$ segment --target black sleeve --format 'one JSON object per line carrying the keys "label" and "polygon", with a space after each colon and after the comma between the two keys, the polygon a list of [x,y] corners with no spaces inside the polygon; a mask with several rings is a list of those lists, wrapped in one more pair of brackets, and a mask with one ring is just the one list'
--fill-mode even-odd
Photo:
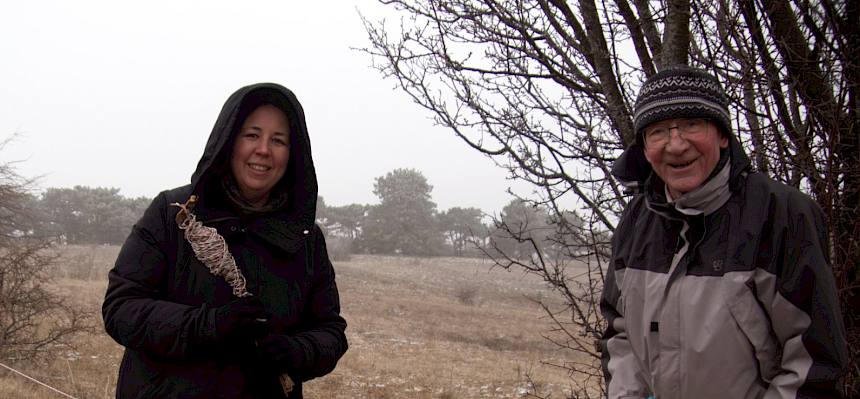
{"label": "black sleeve", "polygon": [[289,335],[271,335],[263,339],[259,346],[264,349],[262,355],[268,362],[273,362],[278,369],[285,371],[293,378],[304,381],[325,375],[332,371],[348,347],[345,331],[347,323],[340,315],[340,304],[334,269],[328,256],[323,235],[319,227],[315,226],[310,241],[312,258],[316,272],[301,325],[306,327],[297,333]]}
{"label": "black sleeve", "polygon": [[786,210],[786,216],[775,222],[781,227],[775,240],[781,243],[774,264],[774,271],[777,276],[776,291],[773,295],[758,294],[770,315],[773,329],[782,347],[781,373],[773,378],[767,395],[779,396],[777,392],[796,392],[797,397],[812,398],[841,398],[841,386],[848,362],[848,351],[845,331],[840,309],[835,281],[829,259],[829,243],[827,229],[821,209],[808,197],[798,194],[789,198]]}
{"label": "black sleeve", "polygon": [[142,351],[150,355],[168,359],[186,359],[191,356],[195,345],[201,335],[207,333],[207,306],[195,307],[166,300],[168,265],[167,254],[172,243],[170,239],[173,220],[171,209],[163,192],[154,199],[140,220],[136,223],[121,249],[114,266],[109,272],[107,289],[102,307],[102,313],[106,332],[118,343],[130,349]]}

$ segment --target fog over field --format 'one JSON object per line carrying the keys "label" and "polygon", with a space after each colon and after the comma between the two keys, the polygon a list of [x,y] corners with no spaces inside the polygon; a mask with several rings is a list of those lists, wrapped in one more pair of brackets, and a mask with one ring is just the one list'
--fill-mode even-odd
{"label": "fog over field", "polygon": [[[306,384],[304,396],[312,398],[519,398],[534,394],[564,398],[570,379],[564,371],[547,364],[573,360],[543,337],[552,337],[550,321],[543,317],[537,300],[552,306],[561,306],[534,276],[492,268],[487,261],[464,258],[427,258],[353,255],[349,261],[335,261],[343,314],[349,324],[346,332],[351,347],[332,374]],[[22,363],[22,371],[78,398],[112,398],[122,348],[102,331],[91,335],[81,335],[75,342],[76,349],[55,347],[48,365]],[[106,284],[105,275],[118,251],[116,246],[70,246],[61,248],[62,257],[54,271],[54,289],[84,309],[98,315]],[[0,371],[0,398],[46,399],[61,397],[46,388],[7,372]]]}
{"label": "fog over field", "polygon": [[507,174],[490,159],[469,148],[451,132],[434,125],[429,116],[371,66],[370,56],[355,50],[369,45],[359,15],[398,22],[391,12],[372,0],[325,2],[253,1],[238,3],[226,1],[186,2],[158,1],[136,4],[101,1],[68,2],[50,0],[6,3],[0,18],[0,37],[0,51],[6,60],[0,67],[4,82],[0,90],[0,139],[17,134],[17,138],[0,153],[2,159],[19,161],[19,173],[29,177],[41,176],[40,187],[118,187],[123,196],[153,198],[159,191],[188,183],[222,104],[233,91],[247,84],[266,81],[278,82],[295,91],[306,113],[320,189],[329,204],[374,203],[373,179],[395,168],[414,168],[423,172],[434,187],[434,198],[442,209],[458,206],[476,207],[490,213],[499,211],[510,199],[505,189],[528,190],[526,186],[506,179]]}

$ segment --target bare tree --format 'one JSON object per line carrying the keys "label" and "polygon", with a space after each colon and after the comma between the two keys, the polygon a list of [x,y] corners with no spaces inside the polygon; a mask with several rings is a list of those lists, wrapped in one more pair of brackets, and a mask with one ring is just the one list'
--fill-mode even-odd
{"label": "bare tree", "polygon": [[847,390],[851,398],[860,394],[860,252],[860,23],[860,0],[811,2],[807,0],[763,0],[756,2],[751,1],[699,3],[694,26],[700,41],[690,54],[699,62],[710,67],[728,83],[735,102],[736,119],[758,169],[785,183],[798,187],[816,199],[828,218],[832,248],[832,260],[852,354],[852,368]]}
{"label": "bare tree", "polygon": [[[24,360],[41,358],[55,345],[68,345],[75,334],[94,330],[88,313],[54,292],[49,286],[52,269],[59,258],[52,249],[53,241],[51,237],[37,236],[34,227],[39,224],[38,217],[32,210],[37,201],[30,193],[33,182],[17,174],[13,163],[0,163],[0,359]],[[8,140],[0,143],[1,151]]]}
{"label": "bare tree", "polygon": [[[400,21],[364,21],[371,45],[363,50],[372,56],[375,67],[433,115],[436,122],[455,132],[468,146],[491,157],[514,177],[533,183],[538,194],[527,199],[556,213],[554,241],[569,250],[566,257],[535,256],[525,260],[502,256],[495,259],[500,266],[521,268],[539,274],[567,300],[567,309],[547,309],[557,323],[557,343],[585,356],[564,365],[573,372],[578,398],[600,394],[586,388],[596,378],[598,354],[592,343],[604,328],[597,310],[609,237],[627,201],[624,187],[609,174],[613,162],[633,139],[632,105],[642,80],[669,64],[693,64],[718,74],[733,99],[734,129],[758,170],[809,193],[828,214],[834,269],[855,358],[860,347],[860,145],[860,9],[860,0],[829,1],[789,0],[614,0],[599,2],[592,0],[379,0],[401,11]],[[563,215],[573,209],[584,218],[576,226]],[[529,242],[529,233],[511,228],[511,236]],[[849,392],[859,393],[855,377]]]}

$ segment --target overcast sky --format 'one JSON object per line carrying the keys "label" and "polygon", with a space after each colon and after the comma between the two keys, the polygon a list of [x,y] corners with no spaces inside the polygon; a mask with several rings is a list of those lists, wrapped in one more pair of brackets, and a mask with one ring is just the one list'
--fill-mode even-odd
{"label": "overcast sky", "polygon": [[155,196],[159,191],[188,183],[222,104],[240,86],[263,81],[277,82],[295,91],[305,110],[321,194],[329,205],[379,202],[372,192],[373,179],[397,168],[414,168],[422,171],[434,188],[432,194],[440,210],[458,206],[476,206],[487,212],[497,212],[511,199],[504,191],[512,185],[518,193],[528,192],[526,186],[506,179],[506,172],[441,127],[434,126],[429,115],[371,67],[369,55],[350,49],[369,45],[358,12],[374,18],[393,15],[373,0],[297,1],[155,1],[142,2],[37,0],[5,3],[0,11],[0,139],[17,133],[19,137],[0,153],[0,161],[20,160],[18,172],[28,177],[41,176],[40,188],[83,186],[119,187],[123,196]]}

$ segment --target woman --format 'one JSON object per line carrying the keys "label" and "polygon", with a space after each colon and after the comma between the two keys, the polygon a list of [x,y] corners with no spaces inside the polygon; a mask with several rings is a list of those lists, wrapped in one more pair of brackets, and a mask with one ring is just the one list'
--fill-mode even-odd
{"label": "woman", "polygon": [[[341,316],[334,271],[328,257],[321,230],[314,224],[317,193],[315,171],[302,107],[291,91],[279,85],[267,83],[243,87],[226,100],[189,185],[159,193],[130,234],[109,274],[109,283],[102,309],[106,332],[125,348],[117,384],[117,398],[302,398],[301,382],[330,373],[346,350],[345,321]],[[180,226],[184,220],[200,222],[197,232],[209,229],[216,244],[222,236],[227,248],[222,259],[239,270],[234,282],[213,273],[205,256],[206,246],[187,233],[190,223]],[[296,385],[290,390],[281,383],[282,376]]]}

